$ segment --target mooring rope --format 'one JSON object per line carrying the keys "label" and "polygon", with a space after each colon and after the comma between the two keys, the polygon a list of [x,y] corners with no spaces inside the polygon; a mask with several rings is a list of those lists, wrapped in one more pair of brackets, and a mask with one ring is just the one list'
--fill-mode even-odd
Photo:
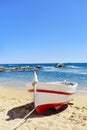
{"label": "mooring rope", "polygon": [[[23,119],[23,120],[18,123],[17,124],[14,128],[13,128],[10,130],[15,130],[19,127],[26,121],[27,117],[31,115],[35,109],[35,106],[34,109],[27,114]],[[32,84],[34,88],[34,101],[35,99],[36,89],[36,85],[38,81],[36,69],[34,71],[34,82]]]}
{"label": "mooring rope", "polygon": [[13,128],[10,130],[15,130],[23,124],[26,120],[28,116],[29,116],[34,112],[35,108],[27,114],[23,119],[22,121],[18,122],[18,124]]}

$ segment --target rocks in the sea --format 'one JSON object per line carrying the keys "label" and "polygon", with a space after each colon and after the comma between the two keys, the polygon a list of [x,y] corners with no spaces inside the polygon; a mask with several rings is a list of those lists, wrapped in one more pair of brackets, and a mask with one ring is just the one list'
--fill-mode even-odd
{"label": "rocks in the sea", "polygon": [[4,72],[5,70],[6,69],[2,66],[0,66],[0,72]]}
{"label": "rocks in the sea", "polygon": [[62,63],[58,63],[54,66],[57,68],[64,67],[64,64]]}
{"label": "rocks in the sea", "polygon": [[9,72],[10,71],[9,68],[6,68],[2,66],[0,66],[0,72]]}
{"label": "rocks in the sea", "polygon": [[[16,72],[21,71],[29,71],[37,69],[42,69],[44,68],[40,65],[38,65],[34,67],[30,66],[24,66],[11,68],[6,68],[2,66],[0,66],[0,72],[14,72],[18,71]],[[53,67],[60,68],[72,68],[70,66],[66,66],[62,63],[58,63]]]}
{"label": "rocks in the sea", "polygon": [[11,71],[24,71],[33,70],[34,68],[33,67],[25,66],[24,67],[20,67],[12,68]]}
{"label": "rocks in the sea", "polygon": [[2,66],[0,66],[0,72],[10,72],[23,71],[28,71],[37,69],[41,69],[43,67],[41,66],[37,65],[39,66],[33,67],[26,66],[20,67],[10,68],[6,68]]}
{"label": "rocks in the sea", "polygon": [[57,68],[70,68],[70,66],[66,66],[62,63],[58,63],[54,66]]}
{"label": "rocks in the sea", "polygon": [[44,68],[43,67],[39,65],[35,67],[37,68],[38,69]]}

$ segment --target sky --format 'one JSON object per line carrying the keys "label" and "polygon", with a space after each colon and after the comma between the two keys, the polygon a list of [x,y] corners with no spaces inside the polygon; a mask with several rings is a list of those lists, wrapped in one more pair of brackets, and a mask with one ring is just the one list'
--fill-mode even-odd
{"label": "sky", "polygon": [[87,0],[0,0],[0,64],[5,63],[55,63],[63,62],[61,63],[70,62],[87,62]]}

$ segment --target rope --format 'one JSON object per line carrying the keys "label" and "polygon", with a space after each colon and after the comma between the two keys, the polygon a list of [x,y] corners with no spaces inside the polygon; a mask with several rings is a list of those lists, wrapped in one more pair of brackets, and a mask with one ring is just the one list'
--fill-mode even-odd
{"label": "rope", "polygon": [[27,117],[31,115],[35,109],[35,108],[27,114],[23,119],[22,121],[21,121],[13,128],[10,130],[15,130],[19,127],[26,121]]}

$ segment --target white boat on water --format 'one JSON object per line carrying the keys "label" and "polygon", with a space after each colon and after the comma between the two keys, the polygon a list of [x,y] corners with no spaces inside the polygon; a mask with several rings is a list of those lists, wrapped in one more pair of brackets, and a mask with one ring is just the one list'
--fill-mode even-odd
{"label": "white boat on water", "polygon": [[54,82],[45,83],[45,85],[44,86],[38,85],[37,84],[38,81],[36,71],[34,71],[34,82],[32,83],[33,85],[33,89],[30,89],[27,91],[32,92],[33,92],[34,98],[34,102],[35,108],[38,114],[42,114],[46,112],[48,109],[53,108],[58,109],[63,106],[63,105],[68,103],[74,94],[75,94],[77,87],[78,84],[77,83],[69,82],[71,83],[64,81],[65,82],[60,82],[52,83]]}

